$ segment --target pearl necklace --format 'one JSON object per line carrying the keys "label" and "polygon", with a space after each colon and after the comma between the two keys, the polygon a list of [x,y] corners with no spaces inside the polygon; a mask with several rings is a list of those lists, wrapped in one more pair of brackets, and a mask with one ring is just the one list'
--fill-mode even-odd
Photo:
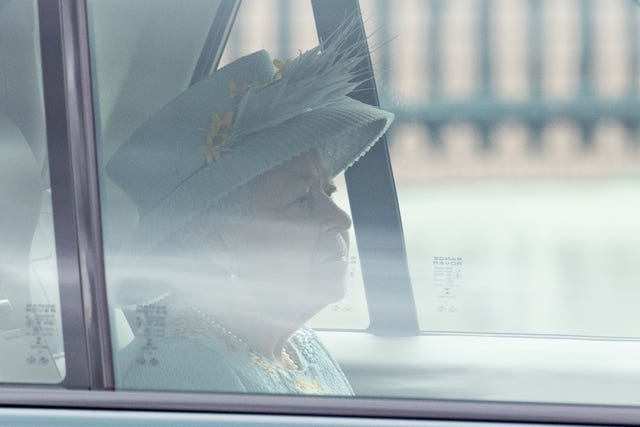
{"label": "pearl necklace", "polygon": [[283,346],[280,363],[274,363],[259,352],[255,350],[242,338],[199,309],[195,308],[192,310],[196,315],[205,321],[208,325],[213,327],[219,333],[215,336],[222,340],[233,349],[237,347],[234,343],[246,348],[252,355],[251,360],[254,364],[265,370],[272,372],[278,369],[286,369],[294,372],[300,369]]}

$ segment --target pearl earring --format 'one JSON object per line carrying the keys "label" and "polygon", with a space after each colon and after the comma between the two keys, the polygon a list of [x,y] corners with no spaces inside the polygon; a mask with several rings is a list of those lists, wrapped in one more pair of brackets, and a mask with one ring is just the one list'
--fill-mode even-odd
{"label": "pearl earring", "polygon": [[236,283],[240,280],[239,279],[237,275],[233,270],[229,270],[228,274],[228,278],[231,283]]}

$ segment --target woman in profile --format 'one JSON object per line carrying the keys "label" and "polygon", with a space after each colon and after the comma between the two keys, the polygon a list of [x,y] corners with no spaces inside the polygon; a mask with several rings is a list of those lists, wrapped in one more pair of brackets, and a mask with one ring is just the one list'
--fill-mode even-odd
{"label": "woman in profile", "polygon": [[128,266],[120,287],[121,305],[136,337],[116,355],[117,388],[125,389],[345,395],[354,393],[340,368],[305,323],[327,305],[344,297],[350,217],[333,202],[333,177],[350,166],[374,144],[387,129],[394,116],[346,97],[362,81],[355,70],[367,53],[366,43],[346,44],[353,25],[345,24],[328,42],[289,61],[273,61],[264,50],[236,60],[182,93],[134,133],[109,162],[108,174],[135,201],[141,218],[123,254]]}

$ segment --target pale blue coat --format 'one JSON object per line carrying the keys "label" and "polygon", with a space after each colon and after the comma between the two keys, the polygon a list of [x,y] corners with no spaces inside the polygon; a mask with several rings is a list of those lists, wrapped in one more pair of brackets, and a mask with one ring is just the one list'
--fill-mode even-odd
{"label": "pale blue coat", "polygon": [[116,388],[128,390],[191,391],[258,393],[338,395],[354,395],[352,390],[343,372],[310,328],[302,328],[293,335],[286,346],[287,352],[298,367],[288,369],[281,365],[269,361],[250,349],[244,342],[233,339],[200,319],[196,314],[183,312],[177,315],[169,313],[165,318],[145,316],[138,317],[136,338],[117,354]]}

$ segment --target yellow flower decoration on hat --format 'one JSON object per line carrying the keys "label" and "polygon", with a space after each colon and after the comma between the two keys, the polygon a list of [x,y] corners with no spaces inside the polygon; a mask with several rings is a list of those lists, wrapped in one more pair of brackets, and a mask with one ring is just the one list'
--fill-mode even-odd
{"label": "yellow flower decoration on hat", "polygon": [[295,379],[296,386],[303,391],[312,394],[319,394],[322,392],[322,388],[320,384],[319,384],[317,380],[311,380],[301,376],[297,376]]}
{"label": "yellow flower decoration on hat", "polygon": [[291,63],[291,59],[287,59],[284,63],[278,59],[274,59],[273,61],[273,65],[275,66],[277,70],[273,78],[274,80],[278,80],[282,78],[282,74],[285,68]]}
{"label": "yellow flower decoration on hat", "polygon": [[219,159],[224,152],[230,151],[229,140],[229,133],[231,130],[233,123],[235,111],[234,110],[230,110],[221,117],[216,113],[212,113],[212,122],[209,129],[200,129],[207,132],[206,144],[199,147],[200,153],[205,157],[207,164],[211,164]]}
{"label": "yellow flower decoration on hat", "polygon": [[211,164],[216,161],[220,158],[223,152],[231,151],[228,143],[225,138],[225,141],[219,144],[210,144],[208,143],[204,145],[199,147],[199,150],[206,160],[207,164]]}
{"label": "yellow flower decoration on hat", "polygon": [[242,98],[249,90],[249,85],[247,84],[238,85],[234,80],[230,80],[228,84],[228,88],[230,96],[230,98]]}
{"label": "yellow flower decoration on hat", "polygon": [[214,138],[213,137],[219,134],[228,134],[233,124],[235,110],[230,110],[221,117],[216,113],[212,113],[212,124],[209,130],[208,137]]}
{"label": "yellow flower decoration on hat", "polygon": [[277,367],[275,364],[267,362],[267,361],[259,356],[254,354],[255,355],[252,355],[250,360],[253,364],[266,371],[273,374],[273,373],[277,372]]}

